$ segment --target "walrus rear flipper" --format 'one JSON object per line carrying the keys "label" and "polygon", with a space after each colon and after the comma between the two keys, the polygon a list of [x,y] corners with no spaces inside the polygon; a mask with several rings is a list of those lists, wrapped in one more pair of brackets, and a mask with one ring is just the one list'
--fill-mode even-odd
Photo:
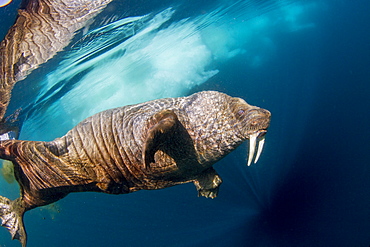
{"label": "walrus rear flipper", "polygon": [[6,228],[7,228],[11,235],[13,240],[17,239],[22,243],[22,247],[26,246],[27,237],[23,222],[23,216],[25,211],[24,207],[22,207],[21,203],[20,198],[16,199],[17,200],[12,201],[7,198],[0,196],[0,211],[1,225]]}

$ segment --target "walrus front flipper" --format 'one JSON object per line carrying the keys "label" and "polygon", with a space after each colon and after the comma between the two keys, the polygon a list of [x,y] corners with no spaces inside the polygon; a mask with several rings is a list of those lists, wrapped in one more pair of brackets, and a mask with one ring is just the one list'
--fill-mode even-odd
{"label": "walrus front flipper", "polygon": [[222,182],[222,180],[215,170],[212,167],[202,172],[196,180],[194,180],[194,184],[196,187],[198,192],[198,196],[203,196],[207,198],[213,198],[217,197],[218,191],[220,186]]}
{"label": "walrus front flipper", "polygon": [[23,217],[25,210],[21,203],[20,198],[16,199],[17,200],[12,201],[7,198],[0,196],[0,213],[1,225],[6,228],[7,228],[11,235],[13,240],[16,239],[20,241],[23,247],[26,247],[27,237],[23,222]]}
{"label": "walrus front flipper", "polygon": [[176,114],[171,110],[164,110],[158,113],[157,113],[151,118],[149,123],[150,125],[143,151],[143,159],[146,170],[150,167],[150,163],[155,163],[154,156],[155,152],[161,149],[161,146],[170,135],[172,135],[174,129],[176,128],[179,121]]}
{"label": "walrus front flipper", "polygon": [[[184,126],[180,121],[176,113],[172,110],[163,110],[153,115],[148,121],[148,130],[142,153],[143,157],[144,166],[148,171],[152,168],[151,166],[164,168],[165,167],[170,170],[176,166],[176,170],[179,170],[178,175],[183,176],[186,172],[187,176],[191,176],[192,171],[199,169],[197,154],[194,148],[193,142],[188,132]],[[157,151],[161,151],[161,155],[156,155]]]}

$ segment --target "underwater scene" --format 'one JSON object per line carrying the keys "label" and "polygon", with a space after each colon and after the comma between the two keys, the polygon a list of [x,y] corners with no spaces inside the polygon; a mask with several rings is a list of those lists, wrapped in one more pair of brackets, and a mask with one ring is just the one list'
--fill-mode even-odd
{"label": "underwater scene", "polygon": [[[247,167],[249,143],[245,142],[213,166],[223,180],[216,199],[200,197],[192,182],[158,190],[141,190],[135,193],[116,195],[92,192],[72,193],[57,202],[28,211],[24,215],[28,247],[71,246],[177,246],[181,247],[194,246],[267,246],[370,246],[370,1],[320,0],[139,0],[112,0],[94,17],[79,28],[66,46],[14,85],[6,117],[19,110],[18,123],[21,128],[18,140],[50,141],[62,136],[84,119],[104,110],[162,98],[187,96],[205,90],[219,91],[270,111],[272,116],[263,151],[257,163]],[[0,195],[13,200],[19,197],[19,185],[14,179],[12,162],[1,160]],[[0,1],[0,36],[2,41],[16,19],[18,9],[28,1],[14,0],[5,6],[6,1]],[[22,246],[5,228],[0,227],[0,247]]]}

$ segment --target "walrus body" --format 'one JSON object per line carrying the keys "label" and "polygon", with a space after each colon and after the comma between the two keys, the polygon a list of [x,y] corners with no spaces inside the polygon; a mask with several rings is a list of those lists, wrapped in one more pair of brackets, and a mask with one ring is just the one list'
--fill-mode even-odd
{"label": "walrus body", "polygon": [[50,142],[8,140],[0,142],[0,158],[11,160],[14,165],[15,176],[21,188],[21,197],[14,201],[0,196],[0,216],[4,226],[8,228],[14,238],[19,239],[25,247],[26,241],[26,234],[22,223],[23,213],[30,209],[57,201],[71,192],[93,191],[115,194],[124,194],[144,189],[149,190],[160,189],[188,182],[194,182],[200,196],[216,198],[221,179],[211,166],[247,139],[255,140],[265,134],[270,120],[270,113],[263,109],[249,105],[244,100],[213,91],[203,91],[187,97],[162,99],[105,111],[97,114],[84,120],[62,137]]}

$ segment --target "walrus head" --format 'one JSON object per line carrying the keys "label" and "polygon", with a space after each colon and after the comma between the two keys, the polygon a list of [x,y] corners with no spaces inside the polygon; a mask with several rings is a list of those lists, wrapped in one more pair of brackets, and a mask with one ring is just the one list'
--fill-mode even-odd
{"label": "walrus head", "polygon": [[257,139],[258,141],[258,146],[257,153],[255,157],[254,162],[255,163],[257,162],[263,149],[265,139],[265,135],[270,123],[271,113],[267,110],[254,106],[250,105],[240,98],[233,98],[235,101],[231,104],[232,110],[237,120],[237,123],[235,127],[239,130],[240,136],[244,139],[249,139],[249,154],[248,161],[247,165],[250,166],[254,156],[256,149]]}

